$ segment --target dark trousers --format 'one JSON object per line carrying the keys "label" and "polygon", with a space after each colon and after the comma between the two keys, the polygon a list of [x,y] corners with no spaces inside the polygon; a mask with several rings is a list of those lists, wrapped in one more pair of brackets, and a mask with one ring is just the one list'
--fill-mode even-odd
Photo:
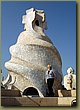
{"label": "dark trousers", "polygon": [[47,79],[48,92],[48,96],[50,97],[54,96],[53,89],[52,87],[54,82],[54,78],[51,78]]}

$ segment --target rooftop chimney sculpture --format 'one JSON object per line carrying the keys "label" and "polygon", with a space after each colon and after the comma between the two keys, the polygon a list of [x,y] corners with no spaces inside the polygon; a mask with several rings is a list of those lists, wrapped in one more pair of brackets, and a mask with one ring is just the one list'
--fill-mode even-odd
{"label": "rooftop chimney sculpture", "polygon": [[[58,51],[49,38],[44,32],[45,29],[47,29],[46,17],[45,16],[44,10],[39,10],[32,8],[28,10],[26,10],[26,15],[23,15],[22,20],[23,25],[24,23],[24,31],[20,33],[16,44],[10,47],[10,51],[11,57],[10,61],[6,62],[5,65],[5,66],[9,72],[8,75],[7,82],[5,79],[4,84],[4,85],[6,84],[11,87],[13,85],[18,89],[24,94],[28,95],[33,94],[34,95],[39,95],[40,97],[44,97],[46,92],[46,85],[44,81],[44,75],[46,71],[48,63],[49,64],[51,64],[54,70],[55,72],[56,70],[56,76],[57,76],[54,82],[54,90],[59,90],[57,89],[61,88],[62,76],[62,63],[60,55]],[[34,91],[35,94],[34,94],[31,91]],[[30,91],[30,94],[29,93]]]}
{"label": "rooftop chimney sculpture", "polygon": [[76,75],[74,73],[74,69],[71,67],[70,66],[67,70],[67,75],[64,76],[64,87],[68,90],[76,89]]}

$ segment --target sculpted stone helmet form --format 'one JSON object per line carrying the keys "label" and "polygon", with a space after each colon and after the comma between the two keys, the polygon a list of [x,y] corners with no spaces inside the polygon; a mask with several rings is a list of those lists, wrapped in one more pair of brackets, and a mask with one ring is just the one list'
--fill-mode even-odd
{"label": "sculpted stone helmet form", "polygon": [[70,66],[67,70],[67,75],[64,76],[64,87],[68,90],[76,89],[76,75],[74,73],[74,69],[71,67]]}
{"label": "sculpted stone helmet form", "polygon": [[[24,31],[20,33],[16,44],[10,47],[10,51],[11,57],[10,61],[6,62],[5,65],[5,66],[9,72],[9,74],[7,80],[8,81],[4,81],[4,85],[9,81],[8,86],[13,87],[11,86],[15,86],[18,89],[24,94],[28,95],[30,91],[30,94],[32,94],[31,90],[32,91],[37,91],[34,95],[36,94],[40,96],[40,97],[44,97],[46,92],[46,85],[44,81],[44,75],[47,69],[47,65],[50,64],[51,64],[55,72],[57,77],[56,78],[54,82],[54,88],[52,89],[56,90],[61,88],[62,76],[62,64],[60,55],[56,48],[53,44],[52,42],[44,32],[45,29],[47,29],[47,25],[45,15],[44,10],[39,10],[32,8],[28,10],[26,10],[26,15],[23,15],[22,20],[23,25],[24,23]],[[11,78],[11,80],[9,82],[10,76]],[[26,91],[25,93],[23,92]]]}

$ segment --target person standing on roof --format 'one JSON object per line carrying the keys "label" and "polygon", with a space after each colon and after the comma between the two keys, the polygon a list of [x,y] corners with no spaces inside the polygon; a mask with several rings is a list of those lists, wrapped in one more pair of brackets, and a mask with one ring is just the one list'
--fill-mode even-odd
{"label": "person standing on roof", "polygon": [[48,68],[45,75],[45,81],[47,85],[48,89],[48,96],[52,97],[53,96],[54,96],[53,90],[52,86],[53,88],[54,78],[55,74],[53,70],[51,65],[48,65],[47,68]]}

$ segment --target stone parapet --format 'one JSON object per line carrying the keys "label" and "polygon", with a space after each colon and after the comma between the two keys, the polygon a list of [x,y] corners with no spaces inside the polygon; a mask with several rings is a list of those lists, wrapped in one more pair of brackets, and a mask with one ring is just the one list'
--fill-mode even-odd
{"label": "stone parapet", "polygon": [[43,106],[41,107],[47,106],[51,106],[49,107],[54,106],[71,106],[72,101],[77,98],[73,97],[52,97],[54,98],[50,97],[41,98],[37,97],[33,98],[29,97],[2,97],[1,100],[1,105],[4,106]]}

